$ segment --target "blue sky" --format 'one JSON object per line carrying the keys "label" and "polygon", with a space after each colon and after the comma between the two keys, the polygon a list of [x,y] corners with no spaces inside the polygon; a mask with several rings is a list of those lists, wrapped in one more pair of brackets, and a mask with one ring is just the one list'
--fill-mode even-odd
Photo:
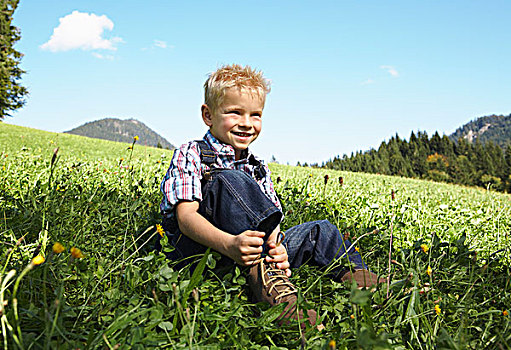
{"label": "blue sky", "polygon": [[335,156],[375,147],[396,133],[407,139],[413,129],[449,134],[464,123],[484,115],[511,113],[511,32],[509,28],[510,1],[286,1],[172,1],[22,0],[15,14],[15,25],[21,29],[22,38],[15,47],[25,54],[21,65],[27,72],[22,82],[31,91],[26,105],[5,122],[51,131],[62,132],[87,122],[107,117],[137,118],[178,146],[188,140],[202,137],[206,129],[200,117],[200,106],[203,101],[202,85],[209,72],[224,64],[235,63],[248,64],[263,71],[272,82],[272,92],[268,96],[263,118],[263,132],[250,148],[267,160],[273,155],[282,163],[323,162]]}

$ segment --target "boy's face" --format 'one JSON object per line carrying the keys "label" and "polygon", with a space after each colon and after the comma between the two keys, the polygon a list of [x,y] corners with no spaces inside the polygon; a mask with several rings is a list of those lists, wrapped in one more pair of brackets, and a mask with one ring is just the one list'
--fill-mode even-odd
{"label": "boy's face", "polygon": [[262,116],[264,105],[264,100],[259,94],[250,92],[246,90],[240,90],[236,88],[227,89],[222,103],[214,110],[210,109],[207,105],[202,105],[202,116],[205,124],[209,126],[210,131],[215,138],[224,143],[231,145],[235,150],[235,156],[236,160],[240,159],[241,151],[247,149],[250,144],[257,138],[261,130],[262,124]]}

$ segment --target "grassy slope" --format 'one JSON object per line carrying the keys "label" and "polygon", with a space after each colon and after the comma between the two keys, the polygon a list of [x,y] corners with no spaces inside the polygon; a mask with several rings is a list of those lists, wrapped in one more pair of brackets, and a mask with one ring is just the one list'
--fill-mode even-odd
{"label": "grassy slope", "polygon": [[[274,343],[294,349],[298,343],[298,329],[294,327],[277,328],[271,321],[276,315],[264,307],[248,304],[239,270],[222,278],[196,276],[191,278],[186,271],[176,272],[162,256],[149,251],[156,233],[153,225],[158,222],[159,182],[165,171],[172,152],[135,145],[131,161],[129,145],[0,124],[0,217],[0,239],[5,247],[0,253],[1,274],[15,268],[17,277],[33,256],[39,252],[46,256],[46,263],[30,272],[21,282],[17,298],[20,302],[20,331],[25,343],[35,347],[96,348],[118,343],[124,348],[181,345],[209,346],[213,348],[270,346]],[[338,347],[389,348],[412,348],[422,344],[424,348],[472,348],[508,346],[510,322],[502,313],[510,303],[508,234],[511,228],[510,196],[484,190],[402,178],[301,168],[271,164],[273,177],[287,214],[282,225],[284,229],[306,221],[328,219],[353,237],[378,228],[381,233],[363,238],[359,243],[362,254],[373,270],[383,275],[387,274],[390,234],[394,235],[392,279],[405,281],[387,299],[385,285],[373,294],[332,282],[316,269],[305,268],[295,271],[293,280],[320,313],[327,330],[323,334],[308,329],[309,347],[326,346],[330,339],[337,340]],[[81,248],[85,254],[85,259],[71,260],[68,252],[58,255],[51,254],[51,245],[56,241]],[[3,298],[10,301],[6,309],[7,321],[16,328],[11,286]],[[50,171],[51,154],[58,144],[60,158]],[[200,301],[195,302],[190,293],[195,286]],[[11,334],[4,330],[10,345],[15,341]],[[425,254],[420,247],[422,243],[430,247]],[[430,277],[425,271],[428,265],[434,270]],[[343,176],[344,186],[339,186],[338,177]],[[328,185],[323,184],[326,173],[329,177]],[[440,315],[436,315],[435,306],[441,307]],[[187,307],[193,315],[187,318]]]}
{"label": "grassy slope", "polygon": [[[124,143],[90,138],[63,133],[55,133],[8,124],[0,123],[0,135],[2,135],[0,142],[0,152],[9,153],[26,152],[51,156],[55,147],[60,147],[59,154],[62,157],[73,157],[79,159],[95,160],[118,159],[127,155],[126,149],[131,145]],[[168,156],[172,154],[172,151],[151,147],[139,146],[134,149],[134,158],[143,157],[148,154],[159,155],[164,154]]]}
{"label": "grassy slope", "polygon": [[[371,174],[340,172],[318,169],[309,170],[301,168],[273,165],[273,178],[280,177],[285,180],[292,178],[295,185],[308,178],[312,189],[307,192],[313,196],[308,199],[311,203],[327,201],[327,205],[340,211],[337,215],[327,210],[323,214],[340,227],[376,226],[395,215],[394,233],[397,245],[409,245],[419,237],[426,237],[434,233],[443,239],[451,241],[457,239],[464,233],[468,236],[470,244],[480,251],[484,251],[488,254],[506,247],[509,242],[508,237],[510,225],[511,205],[511,195],[489,191],[482,189],[414,179]],[[299,221],[292,220],[292,224],[313,219],[313,217],[302,217]],[[324,187],[324,177],[327,173],[330,178],[328,186]],[[343,176],[344,186],[338,186],[338,176]],[[285,187],[285,183],[276,186],[280,193]],[[393,190],[395,194],[395,200],[390,199]]]}

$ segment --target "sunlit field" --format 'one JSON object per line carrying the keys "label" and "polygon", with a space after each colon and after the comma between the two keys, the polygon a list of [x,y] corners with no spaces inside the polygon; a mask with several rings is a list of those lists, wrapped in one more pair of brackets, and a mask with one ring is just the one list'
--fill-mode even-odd
{"label": "sunlit field", "polygon": [[[180,270],[153,248],[158,234],[160,192],[159,185],[172,155],[171,151],[143,146],[143,139],[125,144],[41,131],[0,123],[0,286],[1,346],[7,349],[97,349],[198,348],[296,349],[300,347],[301,330],[297,323],[281,327],[275,321],[282,309],[248,301],[243,268],[221,273],[215,269],[216,252],[197,257],[197,267],[191,275],[187,268]],[[305,266],[293,272],[292,280],[299,289],[301,307],[315,307],[326,330],[305,329],[306,348],[369,349],[507,349],[511,347],[510,305],[511,301],[509,236],[511,229],[511,196],[486,190],[403,178],[333,171],[271,164],[272,177],[286,214],[282,229],[307,221],[328,219],[354,242],[372,270],[390,281],[371,291],[331,281],[326,270]],[[162,240],[164,249],[172,249]]]}

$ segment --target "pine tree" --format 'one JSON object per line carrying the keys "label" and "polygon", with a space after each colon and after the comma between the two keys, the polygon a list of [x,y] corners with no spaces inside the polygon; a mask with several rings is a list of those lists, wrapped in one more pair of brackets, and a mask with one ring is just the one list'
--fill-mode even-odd
{"label": "pine tree", "polygon": [[410,144],[417,143],[418,139],[413,131],[412,131],[410,136],[409,141]]}
{"label": "pine tree", "polygon": [[389,168],[391,175],[409,176],[410,164],[405,161],[401,152],[399,145],[400,141],[399,137],[395,137],[397,138],[392,138],[389,142]]}
{"label": "pine tree", "polygon": [[466,185],[475,185],[477,182],[475,178],[475,172],[474,165],[468,158],[468,157],[462,154],[458,156],[455,164],[450,170],[450,175],[456,183],[460,183]]}
{"label": "pine tree", "polygon": [[460,137],[458,140],[457,144],[455,146],[455,151],[458,156],[460,155],[467,156],[471,151],[471,144],[468,143],[465,138]]}
{"label": "pine tree", "polygon": [[420,147],[421,147],[425,150],[426,154],[430,154],[430,145],[429,137],[425,131],[421,132],[420,130],[417,135],[417,137],[419,140]]}
{"label": "pine tree", "polygon": [[509,145],[506,149],[505,154],[505,158],[506,186],[506,191],[511,192],[511,145]]}
{"label": "pine tree", "polygon": [[510,145],[506,148],[505,153],[505,163],[504,168],[505,166],[505,173],[506,171],[507,175],[511,175],[511,145]]}
{"label": "pine tree", "polygon": [[441,139],[441,146],[440,153],[447,157],[448,158],[450,158],[455,156],[454,148],[455,144],[451,141],[447,135],[443,135]]}
{"label": "pine tree", "polygon": [[379,160],[377,164],[377,172],[381,174],[390,174],[389,165],[389,156],[388,147],[386,143],[382,142],[379,147],[378,150]]}
{"label": "pine tree", "polygon": [[409,161],[411,165],[414,176],[421,178],[427,174],[428,170],[428,165],[426,160],[427,158],[427,153],[426,149],[422,143],[420,139],[410,137],[410,141],[411,158]]}
{"label": "pine tree", "polygon": [[18,5],[19,0],[2,0],[0,4],[0,120],[4,120],[5,116],[10,116],[10,112],[20,108],[25,104],[25,97],[28,93],[27,89],[20,85],[19,81],[24,71],[19,66],[23,54],[14,49],[14,44],[21,38],[19,29],[12,25],[13,14]]}
{"label": "pine tree", "polygon": [[431,138],[429,142],[430,146],[430,150],[431,154],[436,153],[442,154],[442,141],[440,135],[439,136],[438,132],[435,132]]}

